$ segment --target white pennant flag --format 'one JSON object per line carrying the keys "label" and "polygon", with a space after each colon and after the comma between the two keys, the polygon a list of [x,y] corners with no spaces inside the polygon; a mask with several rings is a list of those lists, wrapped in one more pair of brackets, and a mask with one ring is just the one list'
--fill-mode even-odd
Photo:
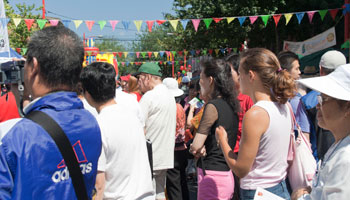
{"label": "white pennant flag", "polygon": [[13,18],[13,21],[16,27],[17,27],[22,20],[21,18]]}

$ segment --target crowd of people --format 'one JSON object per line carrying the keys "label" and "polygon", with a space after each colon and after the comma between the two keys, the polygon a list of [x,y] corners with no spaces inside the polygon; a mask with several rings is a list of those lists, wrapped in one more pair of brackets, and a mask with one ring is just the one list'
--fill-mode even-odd
{"label": "crowd of people", "polygon": [[[325,53],[320,60],[320,76],[301,77],[299,58],[296,54],[286,51],[275,54],[269,50],[262,48],[247,49],[239,54],[232,54],[223,59],[204,57],[199,64],[201,68],[197,76],[165,77],[156,63],[146,62],[133,74],[121,76],[119,80],[113,65],[102,62],[95,62],[83,68],[84,52],[83,43],[74,32],[62,26],[46,27],[34,33],[29,42],[24,70],[25,93],[30,95],[31,102],[23,108],[24,117],[36,112],[43,112],[55,121],[67,137],[74,152],[75,160],[83,178],[79,185],[85,189],[79,191],[69,160],[63,159],[63,152],[43,127],[27,117],[21,118],[15,108],[15,98],[11,91],[5,100],[1,98],[0,123],[0,199],[78,199],[79,193],[83,191],[88,199],[157,199],[182,200],[191,199],[187,180],[195,178],[197,185],[197,199],[240,199],[244,200],[255,199],[257,188],[262,188],[284,199],[348,199],[350,183],[350,157],[350,66],[341,52],[333,50]],[[292,122],[293,114],[312,146],[313,155],[319,164],[310,186],[291,190],[287,177],[289,166],[288,157],[291,131],[299,132]],[[16,97],[16,84],[11,88]],[[21,104],[17,97],[17,105]]]}

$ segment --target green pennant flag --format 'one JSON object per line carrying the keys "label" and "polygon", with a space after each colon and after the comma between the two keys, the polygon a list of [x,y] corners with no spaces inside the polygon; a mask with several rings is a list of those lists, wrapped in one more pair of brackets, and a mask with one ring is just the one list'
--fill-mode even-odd
{"label": "green pennant flag", "polygon": [[141,52],[142,57],[145,58],[146,56],[146,52]]}
{"label": "green pennant flag", "polygon": [[22,55],[25,55],[27,51],[27,48],[23,48],[21,49],[22,51],[21,50]]}
{"label": "green pennant flag", "polygon": [[341,45],[341,49],[344,49],[349,48],[350,44],[350,40],[347,40],[346,42]]}
{"label": "green pennant flag", "polygon": [[88,56],[91,56],[92,52],[91,51],[87,51]]}
{"label": "green pennant flag", "polygon": [[236,53],[237,53],[237,48],[233,48],[233,52]]}
{"label": "green pennant flag", "polygon": [[104,20],[102,20],[98,22],[100,26],[101,31],[103,29],[107,22]]}
{"label": "green pennant flag", "polygon": [[268,20],[270,17],[270,15],[262,15],[261,18],[264,23],[265,27],[266,27]]}
{"label": "green pennant flag", "polygon": [[158,61],[155,62],[158,66],[159,62]]}
{"label": "green pennant flag", "polygon": [[180,64],[179,63],[179,61],[175,61],[176,65]]}
{"label": "green pennant flag", "polygon": [[175,58],[176,55],[176,51],[171,51],[171,52]]}
{"label": "green pennant flag", "polygon": [[208,29],[210,25],[213,20],[212,18],[205,18],[207,19],[203,19],[203,20],[205,24],[207,29]]}
{"label": "green pennant flag", "polygon": [[199,59],[195,61],[198,63],[201,61]]}
{"label": "green pennant flag", "polygon": [[43,29],[45,25],[47,22],[47,20],[45,19],[37,19],[37,24],[38,24],[40,29]]}
{"label": "green pennant flag", "polygon": [[202,51],[203,55],[206,55],[207,54],[207,50],[205,49],[203,50]]}
{"label": "green pennant flag", "polygon": [[319,10],[319,13],[321,17],[322,22],[325,16],[328,11],[329,10]]}

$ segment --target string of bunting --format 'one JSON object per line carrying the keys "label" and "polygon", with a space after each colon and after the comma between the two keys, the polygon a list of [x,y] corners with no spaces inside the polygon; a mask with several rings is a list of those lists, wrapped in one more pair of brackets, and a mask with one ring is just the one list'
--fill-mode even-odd
{"label": "string of bunting", "polygon": [[[144,24],[146,25],[149,32],[152,32],[152,28],[156,25],[161,25],[165,23],[165,22],[169,22],[175,32],[179,24],[181,24],[184,30],[188,27],[188,22],[192,22],[193,27],[197,33],[197,31],[201,21],[203,21],[208,30],[213,21],[216,23],[226,20],[228,24],[232,23],[233,21],[237,19],[241,27],[245,21],[249,18],[250,24],[254,24],[260,17],[265,26],[266,26],[271,16],[276,26],[277,26],[282,16],[285,18],[285,25],[287,25],[290,21],[293,16],[296,16],[299,24],[300,24],[306,13],[311,24],[313,19],[313,18],[316,13],[320,15],[322,22],[328,12],[334,21],[338,11],[343,10],[342,14],[345,15],[350,12],[350,4],[345,4],[343,8],[329,9],[287,13],[262,15],[246,16],[222,17],[218,17],[195,19],[185,19],[163,20],[133,20],[135,26],[138,32],[141,30],[141,26]],[[108,21],[111,26],[113,31],[114,31],[117,24],[121,24],[124,29],[128,30],[132,21],[128,20],[101,20],[97,21],[93,20],[66,20],[68,19],[60,20],[54,19],[50,20],[42,19],[32,19],[10,18],[1,18],[0,21],[3,26],[7,25],[11,19],[16,27],[23,21],[26,25],[29,31],[35,22],[41,30],[48,23],[52,26],[57,26],[59,22],[68,27],[72,22],[77,30],[84,22],[90,32],[95,23],[99,25],[100,29],[103,30]]]}

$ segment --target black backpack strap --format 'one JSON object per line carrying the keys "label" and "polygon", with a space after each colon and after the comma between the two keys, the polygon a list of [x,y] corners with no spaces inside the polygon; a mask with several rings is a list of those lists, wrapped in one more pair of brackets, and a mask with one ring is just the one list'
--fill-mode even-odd
{"label": "black backpack strap", "polygon": [[75,192],[78,200],[88,200],[88,197],[83,176],[75,154],[73,150],[72,146],[68,138],[60,126],[48,115],[43,112],[39,111],[33,111],[26,115],[25,117],[40,125],[41,127],[45,129],[48,134],[52,137],[58,148],[61,153],[66,165],[68,168],[70,176],[71,177]]}

